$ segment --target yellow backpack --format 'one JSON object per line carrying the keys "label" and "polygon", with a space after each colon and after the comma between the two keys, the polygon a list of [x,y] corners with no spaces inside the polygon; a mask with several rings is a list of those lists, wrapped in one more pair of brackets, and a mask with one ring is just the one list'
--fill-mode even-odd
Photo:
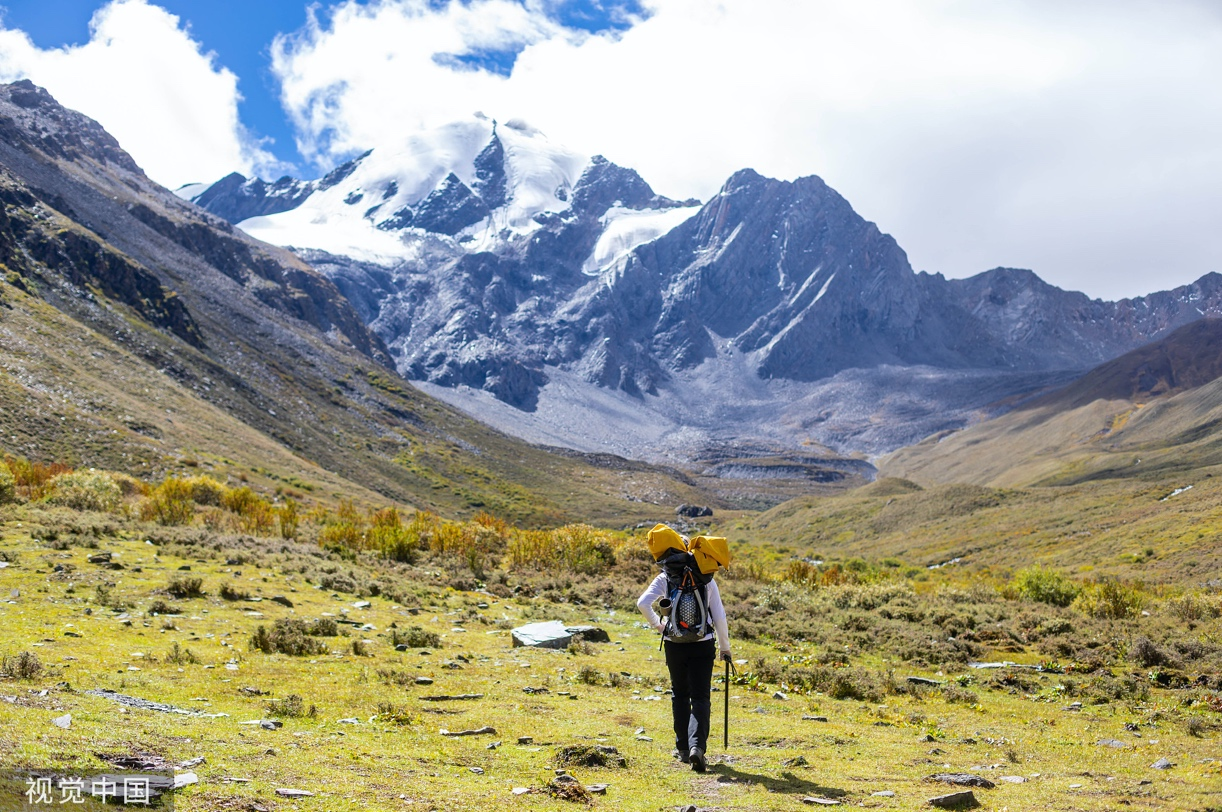
{"label": "yellow backpack", "polygon": [[666,524],[657,524],[648,532],[647,545],[655,561],[659,561],[672,551],[691,552],[701,572],[705,575],[710,575],[730,564],[731,558],[727,538],[700,535],[686,542],[680,534]]}

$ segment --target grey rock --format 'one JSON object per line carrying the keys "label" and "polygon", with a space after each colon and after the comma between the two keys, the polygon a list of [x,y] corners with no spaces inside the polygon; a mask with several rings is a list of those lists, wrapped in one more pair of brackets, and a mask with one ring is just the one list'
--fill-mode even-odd
{"label": "grey rock", "polygon": [[906,681],[910,684],[936,686],[942,686],[945,682],[927,678],[916,676],[907,676]]}
{"label": "grey rock", "polygon": [[973,774],[965,773],[942,773],[929,776],[925,779],[926,781],[946,783],[961,786],[969,786],[983,788],[994,788],[995,784],[987,779]]}
{"label": "grey rock", "polygon": [[1104,746],[1119,749],[1124,749],[1129,747],[1128,743],[1112,738],[1103,738],[1096,742],[1096,746]]}
{"label": "grey rock", "polygon": [[608,784],[599,783],[587,785],[586,789],[592,794],[605,795],[608,788]]}
{"label": "grey rock", "polygon": [[513,629],[511,633],[513,647],[524,646],[555,649],[565,649],[572,641],[575,635],[580,635],[588,642],[610,642],[609,635],[603,630],[593,626],[565,626],[561,621],[550,621],[529,624]]}
{"label": "grey rock", "polygon": [[270,598],[271,601],[289,608],[293,608],[294,605],[291,600],[284,596],[280,595],[277,595]]}
{"label": "grey rock", "polygon": [[828,717],[819,715],[802,715],[802,721],[828,722]]}
{"label": "grey rock", "polygon": [[884,790],[871,793],[871,797],[895,797],[896,793],[890,790]]}
{"label": "grey rock", "polygon": [[818,797],[806,796],[801,799],[803,803],[810,805],[818,805],[827,806],[840,805],[839,801],[832,799]]}
{"label": "grey rock", "polygon": [[780,691],[777,691],[772,695],[774,699],[784,701],[788,701],[788,695]]}
{"label": "grey rock", "polygon": [[951,809],[962,808],[973,808],[979,805],[979,804],[972,791],[968,790],[935,797],[928,800],[929,804],[934,807]]}
{"label": "grey rock", "polygon": [[425,686],[434,684],[434,679],[424,676],[418,676],[414,681],[416,685],[420,685]]}
{"label": "grey rock", "polygon": [[1154,769],[1165,770],[1171,769],[1174,765],[1174,764],[1164,757],[1159,759],[1150,766]]}
{"label": "grey rock", "polygon": [[52,724],[62,729],[70,729],[72,719],[71,714],[66,714],[52,719]]}
{"label": "grey rock", "polygon": [[1006,776],[1000,776],[997,780],[1004,782],[1015,784],[1020,784],[1025,783],[1029,780],[1025,777],[1021,776],[1008,775]]}
{"label": "grey rock", "polygon": [[459,737],[477,735],[496,735],[496,729],[490,726],[485,726],[480,728],[452,732],[445,729],[439,731],[440,735],[451,737]]}
{"label": "grey rock", "polygon": [[314,793],[310,791],[292,788],[276,788],[275,793],[281,797],[294,798],[313,797]]}

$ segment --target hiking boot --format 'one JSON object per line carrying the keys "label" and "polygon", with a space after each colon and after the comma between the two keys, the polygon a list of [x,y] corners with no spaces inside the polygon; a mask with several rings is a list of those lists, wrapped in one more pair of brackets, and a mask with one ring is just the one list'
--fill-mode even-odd
{"label": "hiking boot", "polygon": [[689,753],[688,760],[690,762],[692,770],[702,773],[706,771],[707,765],[707,760],[704,751],[698,746],[692,747]]}
{"label": "hiking boot", "polygon": [[680,749],[676,749],[673,755],[676,758],[682,763],[686,764],[690,763],[690,758],[687,751]]}

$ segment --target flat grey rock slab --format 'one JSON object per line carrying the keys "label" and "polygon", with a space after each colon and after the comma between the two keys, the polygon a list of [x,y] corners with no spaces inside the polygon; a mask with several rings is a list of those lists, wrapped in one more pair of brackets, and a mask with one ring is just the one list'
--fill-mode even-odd
{"label": "flat grey rock slab", "polygon": [[963,791],[935,797],[928,800],[929,805],[940,808],[954,809],[965,808],[973,808],[980,805],[971,790]]}
{"label": "flat grey rock slab", "polygon": [[70,729],[72,719],[71,714],[65,714],[65,715],[58,717],[52,719],[52,724],[62,729]]}
{"label": "flat grey rock slab", "polygon": [[443,728],[439,730],[440,735],[451,737],[479,735],[483,735],[488,734],[493,735],[497,734],[495,728],[489,726],[485,726],[480,728],[452,732]]}
{"label": "flat grey rock slab", "polygon": [[1105,738],[1097,741],[1096,746],[1105,746],[1117,749],[1123,749],[1129,747],[1128,743],[1112,738]]}
{"label": "flat grey rock slab", "polygon": [[528,624],[514,629],[511,633],[513,647],[523,646],[556,649],[565,649],[572,641],[573,637],[579,634],[586,640],[592,642],[610,642],[609,636],[605,631],[594,626],[583,625],[567,626],[558,620]]}
{"label": "flat grey rock slab", "polygon": [[929,776],[925,780],[950,784],[960,786],[969,786],[983,788],[994,788],[996,784],[980,776],[968,773],[942,773]]}
{"label": "flat grey rock slab", "polygon": [[945,682],[928,678],[916,676],[906,676],[906,681],[910,684],[933,686],[941,686]]}
{"label": "flat grey rock slab", "polygon": [[1160,758],[1150,766],[1154,769],[1165,770],[1170,769],[1175,765],[1166,758]]}
{"label": "flat grey rock slab", "polygon": [[1006,775],[1008,776],[1000,776],[997,780],[1014,784],[1020,784],[1025,783],[1029,780],[1025,777],[1021,776]]}
{"label": "flat grey rock slab", "polygon": [[207,716],[210,714],[180,708],[164,703],[155,702],[121,694],[108,689],[85,690],[86,695],[110,699],[128,707],[189,716]]}
{"label": "flat grey rock slab", "polygon": [[315,793],[305,790],[290,788],[276,788],[275,793],[279,796],[289,798],[313,797]]}
{"label": "flat grey rock slab", "polygon": [[439,702],[446,701],[457,701],[478,700],[483,698],[484,694],[460,694],[458,695],[445,695],[425,696],[419,697],[423,701]]}

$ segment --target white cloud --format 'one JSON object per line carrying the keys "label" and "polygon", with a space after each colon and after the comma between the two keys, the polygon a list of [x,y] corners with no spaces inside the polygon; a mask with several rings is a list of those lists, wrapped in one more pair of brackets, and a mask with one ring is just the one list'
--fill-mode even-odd
{"label": "white cloud", "polygon": [[[1222,268],[1222,244],[1210,237],[1222,206],[1222,19],[1208,0],[977,3],[964,0],[811,0],[650,0],[651,16],[616,38],[576,35],[549,22],[539,1],[479,0],[438,9],[423,0],[340,4],[329,19],[279,41],[273,50],[284,102],[298,126],[303,153],[326,162],[421,127],[459,118],[479,109],[502,120],[522,116],[559,142],[634,167],[664,195],[709,197],[729,174],[745,165],[782,179],[818,173],[908,250],[915,267],[962,277],[999,264],[1031,267],[1056,284],[1110,297],[1164,288]],[[514,45],[524,48],[510,76],[450,69],[433,56]]]}
{"label": "white cloud", "polygon": [[84,45],[43,50],[35,46],[23,31],[0,29],[0,81],[26,78],[46,88],[60,103],[98,120],[135,159],[151,178],[171,188],[193,181],[214,180],[234,170],[250,173],[272,159],[245,135],[238,118],[237,78],[192,40],[174,15],[143,0],[115,0],[96,12],[90,24],[92,38]]}

